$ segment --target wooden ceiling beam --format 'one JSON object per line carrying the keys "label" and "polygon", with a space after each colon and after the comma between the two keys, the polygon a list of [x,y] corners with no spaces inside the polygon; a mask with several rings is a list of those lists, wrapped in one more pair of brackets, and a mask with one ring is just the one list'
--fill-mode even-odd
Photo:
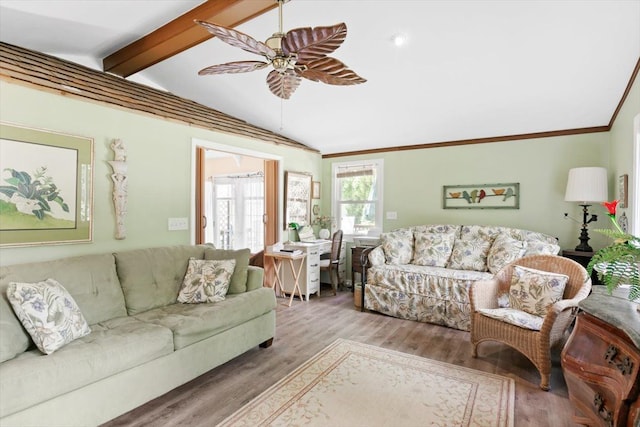
{"label": "wooden ceiling beam", "polygon": [[103,61],[103,70],[123,77],[127,77],[213,37],[211,33],[194,22],[195,19],[207,21],[228,27],[234,27],[277,7],[277,3],[273,0],[207,0],[206,2],[141,38],[106,57]]}

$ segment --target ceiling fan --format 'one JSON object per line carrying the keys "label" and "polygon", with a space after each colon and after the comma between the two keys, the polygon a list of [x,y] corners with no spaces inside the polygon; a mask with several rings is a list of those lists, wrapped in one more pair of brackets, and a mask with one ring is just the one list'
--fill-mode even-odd
{"label": "ceiling fan", "polygon": [[311,80],[333,85],[352,85],[367,82],[340,61],[327,55],[336,50],[346,38],[347,32],[346,24],[340,23],[333,26],[311,28],[309,27],[292,29],[285,34],[282,29],[282,5],[290,0],[274,0],[278,3],[279,19],[279,31],[275,33],[263,43],[244,33],[228,28],[199,20],[194,20],[225,43],[265,57],[266,61],[239,61],[210,66],[199,71],[199,75],[234,73],[248,72],[265,68],[270,65],[274,68],[267,76],[267,83],[272,93],[281,98],[288,100],[300,84],[302,77]]}

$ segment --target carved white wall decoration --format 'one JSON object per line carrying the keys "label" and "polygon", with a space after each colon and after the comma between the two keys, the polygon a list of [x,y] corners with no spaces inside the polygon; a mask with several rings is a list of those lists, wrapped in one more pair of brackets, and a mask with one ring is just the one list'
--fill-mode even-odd
{"label": "carved white wall decoration", "polygon": [[116,239],[121,240],[126,238],[126,232],[125,219],[127,211],[127,176],[126,149],[123,142],[119,139],[114,139],[110,146],[114,153],[114,161],[108,161],[113,170],[111,177],[113,182],[113,200],[116,217]]}

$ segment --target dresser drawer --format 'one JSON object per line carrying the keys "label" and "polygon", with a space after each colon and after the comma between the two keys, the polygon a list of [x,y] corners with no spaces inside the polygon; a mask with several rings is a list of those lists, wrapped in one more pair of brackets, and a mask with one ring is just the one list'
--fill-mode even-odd
{"label": "dresser drawer", "polygon": [[563,354],[563,362],[574,375],[579,375],[583,380],[587,381],[610,384],[611,389],[618,390],[618,400],[624,400],[637,395],[639,386],[637,381],[640,364],[640,355],[636,349],[617,335],[612,334],[611,327],[588,314],[582,313],[577,319],[575,330]]}
{"label": "dresser drawer", "polygon": [[614,389],[609,389],[605,384],[588,381],[581,376],[571,371],[565,371],[565,378],[570,394],[570,399],[576,410],[574,417],[575,421],[590,426],[601,426],[606,427],[625,426],[628,407],[627,403],[618,396]]}

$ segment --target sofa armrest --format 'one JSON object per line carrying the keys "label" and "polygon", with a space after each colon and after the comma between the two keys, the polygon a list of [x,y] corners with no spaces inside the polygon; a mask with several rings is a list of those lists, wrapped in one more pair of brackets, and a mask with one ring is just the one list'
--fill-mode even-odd
{"label": "sofa armrest", "polygon": [[263,287],[263,282],[264,272],[263,268],[249,265],[247,272],[247,291],[255,290]]}

